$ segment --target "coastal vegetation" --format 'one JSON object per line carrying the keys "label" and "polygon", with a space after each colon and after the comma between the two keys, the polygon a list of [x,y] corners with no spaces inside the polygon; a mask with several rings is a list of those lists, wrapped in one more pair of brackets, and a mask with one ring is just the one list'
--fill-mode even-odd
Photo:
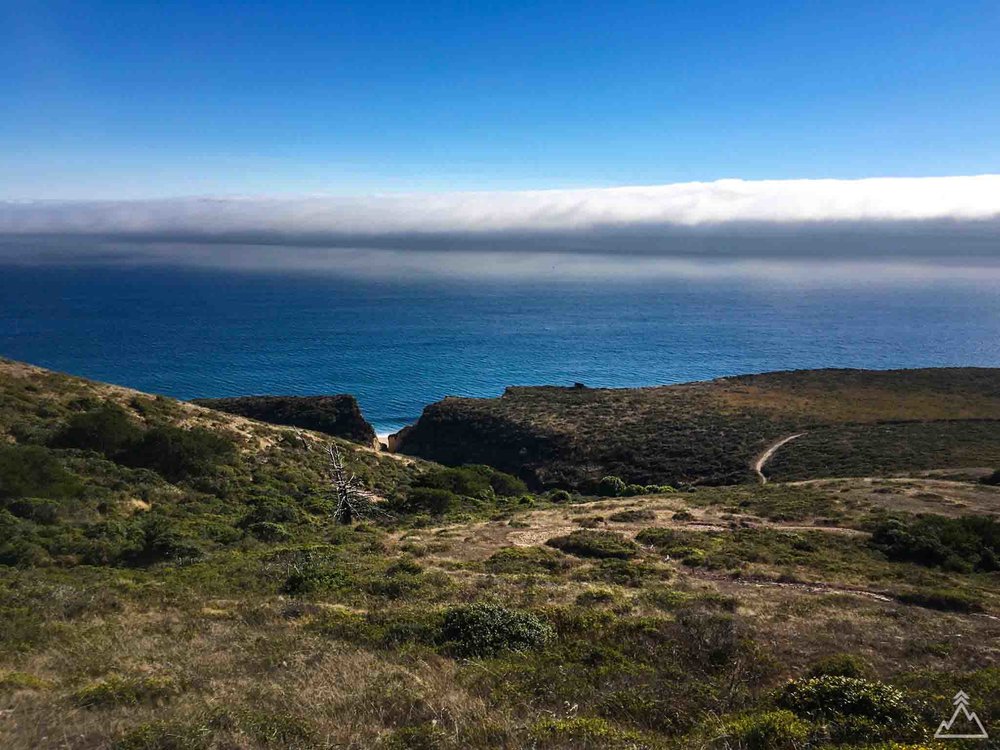
{"label": "coastal vegetation", "polygon": [[[791,480],[817,477],[883,475],[944,467],[994,467],[1000,463],[1000,370],[981,368],[939,368],[895,371],[829,370],[799,371],[724,378],[709,382],[636,389],[532,387],[509,388],[497,399],[449,398],[427,407],[418,422],[397,435],[398,451],[447,464],[485,463],[520,476],[535,488],[560,487],[604,494],[635,494],[651,485],[724,485],[756,481],[752,468],[754,459],[783,437],[801,433],[768,461],[768,472],[774,479]],[[604,479],[619,478],[623,488],[612,493]]]}
{"label": "coastal vegetation", "polygon": [[[934,476],[819,478],[803,483],[629,489],[624,477],[602,469],[592,494],[535,491],[500,467],[478,464],[448,467],[302,429],[283,427],[0,360],[0,747],[12,750],[70,747],[83,750],[431,749],[795,750],[941,748],[931,738],[961,687],[986,727],[1000,719],[1000,671],[996,668],[1000,583],[997,567],[1000,489],[940,463]],[[347,525],[336,521],[326,448],[332,440],[357,481],[378,498],[379,512]]]}

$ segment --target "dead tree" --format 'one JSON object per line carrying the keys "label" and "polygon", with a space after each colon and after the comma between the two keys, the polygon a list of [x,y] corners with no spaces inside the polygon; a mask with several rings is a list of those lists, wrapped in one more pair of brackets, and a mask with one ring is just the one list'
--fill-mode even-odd
{"label": "dead tree", "polygon": [[330,443],[328,447],[329,459],[329,469],[332,483],[337,495],[337,504],[334,514],[335,520],[343,524],[351,524],[356,520],[369,518],[381,512],[376,503],[378,498],[375,494],[365,488],[353,473],[348,473],[343,464],[339,449],[336,445]]}

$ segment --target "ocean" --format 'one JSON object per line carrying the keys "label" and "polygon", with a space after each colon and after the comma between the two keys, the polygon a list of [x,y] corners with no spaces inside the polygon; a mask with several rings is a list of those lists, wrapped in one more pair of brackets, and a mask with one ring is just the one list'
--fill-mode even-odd
{"label": "ocean", "polygon": [[984,281],[845,283],[798,283],[729,279],[546,281],[367,281],[319,275],[156,268],[36,268],[0,266],[0,355],[78,375],[184,399],[257,394],[352,393],[378,433],[392,432],[417,419],[425,406],[447,395],[496,396],[508,385],[585,383],[590,386],[638,386],[673,383],[772,370],[827,367],[885,368],[958,365],[1000,366],[1000,287]]}

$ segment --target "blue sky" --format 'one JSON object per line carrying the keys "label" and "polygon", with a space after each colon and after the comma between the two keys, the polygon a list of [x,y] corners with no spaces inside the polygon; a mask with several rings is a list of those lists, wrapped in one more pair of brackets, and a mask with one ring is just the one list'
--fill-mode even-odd
{"label": "blue sky", "polygon": [[453,3],[369,2],[44,2],[0,0],[0,101],[0,198],[137,198],[204,194],[534,189],[667,183],[735,177],[750,179],[978,174],[1000,171],[1000,6],[995,2],[537,2]]}

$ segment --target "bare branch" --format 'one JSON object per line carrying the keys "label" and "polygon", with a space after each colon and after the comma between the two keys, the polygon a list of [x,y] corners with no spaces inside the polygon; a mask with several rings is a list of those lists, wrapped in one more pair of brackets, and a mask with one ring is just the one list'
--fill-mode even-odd
{"label": "bare branch", "polygon": [[376,515],[385,514],[377,505],[379,497],[364,487],[354,474],[348,474],[343,464],[339,449],[334,443],[328,444],[329,468],[331,482],[337,494],[337,504],[334,514],[334,519],[343,524],[350,524],[357,520],[369,518]]}

